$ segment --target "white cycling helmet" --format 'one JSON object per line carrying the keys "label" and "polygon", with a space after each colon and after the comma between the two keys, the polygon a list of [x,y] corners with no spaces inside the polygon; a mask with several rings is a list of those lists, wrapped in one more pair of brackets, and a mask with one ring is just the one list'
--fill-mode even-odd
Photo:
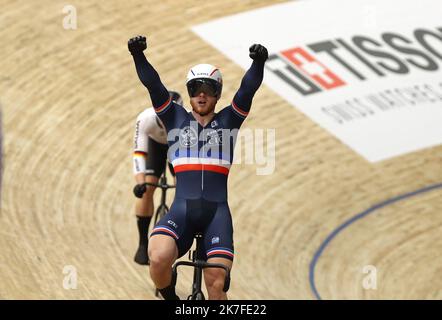
{"label": "white cycling helmet", "polygon": [[222,77],[221,73],[219,69],[209,64],[198,64],[190,69],[187,75],[186,85],[190,97],[194,97],[203,91],[213,96],[220,97],[222,90]]}

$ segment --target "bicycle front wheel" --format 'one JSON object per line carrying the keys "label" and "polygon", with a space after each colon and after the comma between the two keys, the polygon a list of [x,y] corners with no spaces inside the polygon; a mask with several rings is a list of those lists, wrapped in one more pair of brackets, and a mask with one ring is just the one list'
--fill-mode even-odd
{"label": "bicycle front wheel", "polygon": [[204,294],[200,291],[201,292],[197,292],[192,295],[191,294],[188,298],[188,300],[205,300],[205,298]]}
{"label": "bicycle front wheel", "polygon": [[195,300],[205,300],[204,294],[202,292],[198,292],[195,297]]}

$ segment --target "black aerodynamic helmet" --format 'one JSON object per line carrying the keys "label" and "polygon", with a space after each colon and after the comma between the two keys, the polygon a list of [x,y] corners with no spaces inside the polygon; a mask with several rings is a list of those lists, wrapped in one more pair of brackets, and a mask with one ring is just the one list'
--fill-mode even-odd
{"label": "black aerodynamic helmet", "polygon": [[183,105],[183,100],[181,96],[178,92],[174,91],[169,91],[169,94],[172,100],[173,101],[178,104],[181,105]]}

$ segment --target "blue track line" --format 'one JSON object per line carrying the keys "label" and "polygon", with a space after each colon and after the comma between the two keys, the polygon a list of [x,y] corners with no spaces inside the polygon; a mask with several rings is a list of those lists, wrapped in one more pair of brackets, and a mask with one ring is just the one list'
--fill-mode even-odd
{"label": "blue track line", "polygon": [[343,223],[327,236],[318,249],[315,253],[312,260],[310,264],[309,272],[309,276],[310,286],[312,291],[316,298],[316,299],[321,300],[321,297],[316,287],[315,280],[315,269],[322,254],[327,247],[330,243],[338,234],[351,225],[355,222],[367,216],[372,213],[376,212],[377,210],[385,207],[400,201],[406,199],[437,189],[442,188],[442,183],[439,183],[425,187],[421,189],[398,196],[397,196],[375,205],[349,219]]}

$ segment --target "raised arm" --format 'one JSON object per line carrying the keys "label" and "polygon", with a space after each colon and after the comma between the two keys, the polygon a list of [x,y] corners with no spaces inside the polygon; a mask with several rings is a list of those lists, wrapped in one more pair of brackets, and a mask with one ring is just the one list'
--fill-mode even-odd
{"label": "raised arm", "polygon": [[249,49],[249,56],[253,61],[251,67],[248,69],[243,78],[239,89],[235,95],[232,103],[232,107],[238,112],[244,116],[247,116],[251,106],[254,95],[260,86],[262,82],[264,73],[264,64],[268,57],[267,49],[263,46],[258,44],[253,44]]}
{"label": "raised arm", "polygon": [[148,90],[154,108],[156,112],[166,111],[164,109],[170,105],[170,97],[166,88],[163,84],[157,72],[147,60],[143,52],[147,47],[146,38],[142,36],[138,36],[130,39],[128,42],[128,48],[133,57],[139,79]]}
{"label": "raised arm", "polygon": [[[249,56],[253,61],[251,67],[246,72],[241,82],[240,87],[236,93],[229,108],[226,108],[225,115],[229,122],[231,127],[239,128],[241,126],[242,122],[247,116],[251,107],[253,97],[263,81],[264,69],[264,64],[268,57],[267,49],[263,46],[258,44],[254,44],[249,49]],[[230,109],[234,115],[228,114]]]}

